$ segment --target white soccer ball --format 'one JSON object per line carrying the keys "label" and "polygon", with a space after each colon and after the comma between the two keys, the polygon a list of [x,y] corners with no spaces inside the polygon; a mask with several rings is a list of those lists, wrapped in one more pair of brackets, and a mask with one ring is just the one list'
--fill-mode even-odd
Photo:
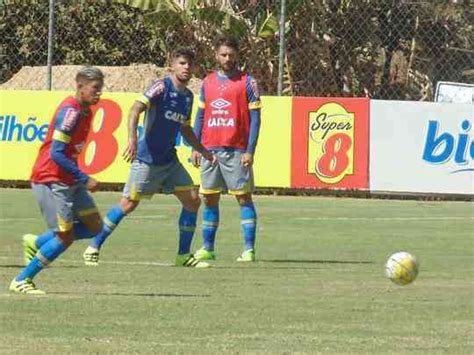
{"label": "white soccer ball", "polygon": [[402,252],[397,252],[391,255],[388,259],[385,266],[385,271],[386,275],[390,280],[399,285],[406,285],[414,281],[418,274],[418,264],[414,256],[407,252],[401,251]]}

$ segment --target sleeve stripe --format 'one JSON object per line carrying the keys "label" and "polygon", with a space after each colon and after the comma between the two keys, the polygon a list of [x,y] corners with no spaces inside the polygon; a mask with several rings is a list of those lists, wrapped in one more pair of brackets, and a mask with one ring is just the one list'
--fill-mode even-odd
{"label": "sleeve stripe", "polygon": [[199,100],[198,103],[198,107],[204,109],[205,109],[205,103],[203,101]]}
{"label": "sleeve stripe", "polygon": [[150,106],[150,101],[148,97],[144,95],[142,95],[142,96],[136,99],[136,101],[138,101],[146,105],[148,109]]}
{"label": "sleeve stripe", "polygon": [[250,102],[248,106],[250,110],[254,109],[258,109],[262,108],[262,106],[261,101],[257,101],[255,102]]}
{"label": "sleeve stripe", "polygon": [[56,140],[64,143],[68,143],[71,141],[71,137],[63,132],[59,131],[60,130],[55,130],[53,134],[53,140]]}

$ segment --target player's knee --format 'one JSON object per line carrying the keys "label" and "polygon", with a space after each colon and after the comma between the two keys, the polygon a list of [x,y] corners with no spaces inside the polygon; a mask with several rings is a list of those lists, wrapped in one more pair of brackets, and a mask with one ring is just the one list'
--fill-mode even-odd
{"label": "player's knee", "polygon": [[243,195],[236,195],[236,199],[240,206],[252,203],[252,198],[251,194],[245,194]]}
{"label": "player's knee", "polygon": [[70,230],[68,231],[56,233],[58,238],[65,247],[66,247],[70,246],[73,242],[74,240],[74,236],[72,230]]}
{"label": "player's knee", "polygon": [[204,204],[208,207],[214,207],[218,205],[219,201],[219,194],[204,194],[203,197]]}
{"label": "player's knee", "polygon": [[95,220],[91,223],[88,225],[88,229],[95,235],[100,233],[101,232],[103,227],[103,223],[102,219],[98,218],[100,219]]}
{"label": "player's knee", "polygon": [[195,212],[198,211],[199,208],[201,204],[201,200],[197,194],[196,196],[192,196],[186,204],[186,206],[184,206],[187,210]]}
{"label": "player's knee", "polygon": [[121,203],[120,204],[122,209],[125,214],[128,214],[134,211],[138,205],[140,201],[136,201],[127,199],[122,199]]}

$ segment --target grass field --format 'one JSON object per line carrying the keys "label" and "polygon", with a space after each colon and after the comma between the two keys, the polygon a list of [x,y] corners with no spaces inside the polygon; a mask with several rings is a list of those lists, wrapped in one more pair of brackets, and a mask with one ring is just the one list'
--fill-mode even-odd
{"label": "grass field", "polygon": [[[144,202],[116,231],[104,247],[100,267],[92,268],[82,265],[81,255],[88,242],[80,240],[36,279],[37,285],[49,294],[41,297],[29,297],[7,293],[8,283],[21,270],[21,235],[27,232],[41,233],[44,227],[30,190],[2,189],[0,193],[0,241],[0,353],[34,352],[41,353],[86,352],[91,353],[224,352],[319,353],[474,353],[474,204],[467,202],[434,202],[304,197],[255,196],[259,214],[258,251],[259,262],[243,266],[234,261],[242,247],[236,203],[229,197],[222,198],[221,223],[217,244],[218,259],[213,269],[189,269],[172,267],[176,250],[176,222],[179,209],[173,197],[158,195],[150,202]],[[417,256],[421,266],[418,278],[413,284],[403,287],[392,284],[383,274],[383,265],[389,254],[398,250],[407,250]],[[96,200],[103,214],[120,197],[118,193],[96,193]],[[200,247],[200,226],[193,247]]]}

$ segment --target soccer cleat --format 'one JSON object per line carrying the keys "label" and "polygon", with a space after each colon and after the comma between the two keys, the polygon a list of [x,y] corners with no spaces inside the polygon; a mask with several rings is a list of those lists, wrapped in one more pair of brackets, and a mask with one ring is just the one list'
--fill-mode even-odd
{"label": "soccer cleat", "polygon": [[98,266],[99,262],[99,249],[96,249],[90,246],[85,250],[83,254],[83,258],[85,265],[90,266]]}
{"label": "soccer cleat", "polygon": [[236,262],[255,262],[256,258],[255,257],[255,253],[254,249],[250,249],[245,251],[237,258]]}
{"label": "soccer cleat", "polygon": [[176,266],[190,267],[199,268],[208,268],[212,265],[208,263],[197,259],[191,254],[187,254],[177,255],[175,263]]}
{"label": "soccer cleat", "polygon": [[194,257],[198,260],[202,261],[203,260],[215,260],[216,258],[215,252],[213,251],[209,251],[203,248],[201,248],[194,253]]}
{"label": "soccer cleat", "polygon": [[27,279],[29,278],[19,281],[14,280],[10,283],[9,290],[16,293],[32,295],[43,295],[46,293],[43,291],[38,289],[31,279]]}
{"label": "soccer cleat", "polygon": [[23,238],[23,251],[24,261],[25,265],[29,264],[30,262],[35,256],[38,250],[38,248],[36,245],[36,241],[38,237],[37,235],[29,234],[24,234],[22,240]]}

